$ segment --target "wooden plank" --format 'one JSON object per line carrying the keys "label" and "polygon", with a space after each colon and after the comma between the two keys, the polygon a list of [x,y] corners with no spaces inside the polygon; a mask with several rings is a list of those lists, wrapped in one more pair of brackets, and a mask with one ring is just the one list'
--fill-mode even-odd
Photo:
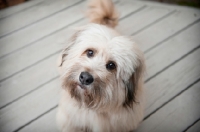
{"label": "wooden plank", "polygon": [[[0,57],[4,56],[10,53],[11,52],[15,51],[20,48],[24,48],[25,46],[30,45],[46,37],[59,30],[60,30],[70,24],[81,19],[83,16],[82,10],[84,7],[85,3],[83,2],[79,4],[72,7],[68,9],[53,15],[53,17],[49,17],[30,26],[13,34],[8,36],[1,39],[0,40]],[[77,15],[72,15],[75,13]]]}
{"label": "wooden plank", "polygon": [[[77,13],[76,17],[72,16],[67,10],[62,13],[58,13],[58,14],[50,18],[38,22],[38,20],[36,22],[40,24],[35,24],[35,23],[29,27],[26,27],[25,30],[19,31],[16,33],[1,39],[0,40],[0,58],[4,57],[10,53],[11,53],[17,50],[25,47],[30,44],[32,44],[39,40],[44,38],[51,34],[52,32],[54,33],[66,27],[69,23],[65,21],[69,21],[71,19],[75,21],[81,19],[84,15],[83,11],[85,7],[86,3],[87,2],[82,2],[85,4],[81,4],[79,8],[73,13]],[[33,21],[32,19],[40,19],[38,18],[43,16],[46,13],[47,14],[48,9],[51,10],[50,13],[56,9],[59,10],[57,9],[63,10],[63,6],[65,10],[66,6],[66,4],[68,5],[72,4],[78,1],[78,0],[66,2],[62,0],[61,0],[55,3],[54,5],[52,1],[51,3],[53,4],[50,7],[48,5],[44,5],[49,3],[42,3],[44,4],[40,7],[45,6],[47,8],[45,9],[40,9],[42,10],[45,12],[44,13],[38,13],[42,15],[33,15],[33,13],[41,10],[36,7],[35,11],[31,12],[26,12],[26,14],[21,14],[21,17],[24,17],[24,15],[34,16],[35,17],[31,17],[31,20],[28,19],[24,21],[19,21],[22,22],[26,23],[29,21]],[[132,11],[137,8],[142,4],[137,4],[131,7],[129,7],[130,5],[120,4],[123,2],[118,2],[116,6],[120,8],[124,8],[122,7],[124,6],[128,7],[127,10],[128,11],[124,11],[120,12],[121,16],[125,15],[122,13],[126,13]],[[51,7],[52,6],[58,7],[53,10],[52,11]],[[42,28],[42,33],[37,34],[39,31],[40,33]],[[15,19],[19,19],[19,16],[15,16],[18,17]],[[16,25],[13,23],[12,23],[13,25],[10,26]],[[14,22],[10,20],[9,22],[10,22]],[[59,21],[57,23],[57,20],[61,20]],[[65,4],[62,4],[63,1]],[[61,5],[61,7],[58,6]]]}
{"label": "wooden plank", "polygon": [[196,123],[187,130],[187,132],[199,132],[200,130],[200,121],[199,121]]}
{"label": "wooden plank", "polygon": [[57,105],[59,97],[58,93],[61,86],[60,85],[58,79],[51,82],[39,89],[31,93],[30,95],[26,96],[15,103],[6,107],[0,111],[0,131],[5,132],[10,132],[15,130],[22,126],[28,122],[35,118],[39,115],[46,112],[47,111],[56,105]]}
{"label": "wooden plank", "polygon": [[41,87],[56,77],[58,77],[58,72],[56,68],[56,63],[58,56],[58,54],[55,55],[29,69],[25,71],[23,71],[19,74],[7,81],[5,81],[1,83],[0,92],[0,108],[4,107],[8,105],[14,101],[22,97],[26,94],[32,91]]}
{"label": "wooden plank", "polygon": [[185,87],[190,85],[191,84],[200,77],[200,70],[198,66],[200,62],[199,54],[200,50],[198,48],[198,51],[193,54],[191,54],[187,57],[161,73],[157,76],[152,79],[148,82],[146,83],[145,88],[146,86],[147,100],[146,111],[145,116],[149,115],[151,113],[157,109],[159,107],[177,94],[181,91],[185,89]]}
{"label": "wooden plank", "polygon": [[[29,40],[27,41],[33,40],[40,36],[49,33],[47,32],[51,32],[56,29],[71,23],[75,21],[80,18],[82,17],[81,13],[78,13],[80,11],[80,7],[84,6],[83,5],[83,3],[80,5],[78,5],[73,8],[71,8],[65,12],[55,15],[56,17],[51,18],[47,19],[49,20],[47,23],[46,19],[39,24],[31,26],[31,28],[24,29],[23,32],[27,34],[23,37],[21,33],[19,37],[17,34],[19,40],[18,43],[20,40],[23,44],[22,40],[23,41]],[[19,64],[19,63],[25,59],[22,56],[16,60],[16,57],[13,57],[17,54],[12,54],[6,58],[2,58],[0,61],[0,67],[2,67],[5,71],[4,72],[0,71],[0,80],[10,74],[8,70],[9,69],[12,67],[10,64],[13,64],[13,66],[15,65],[15,72],[17,72],[20,68],[23,65]],[[28,53],[28,58],[33,57],[33,55],[34,54],[29,54],[32,51],[33,51],[32,53],[33,53],[39,49],[43,48],[44,49],[52,46],[48,45],[45,46],[47,47],[43,47],[42,45],[36,45],[39,43],[32,45],[25,49],[19,51],[18,54],[24,54],[24,55]],[[35,47],[35,45],[39,46],[37,49],[28,51],[29,48],[31,47]],[[5,70],[3,67],[7,64],[8,64],[11,66],[8,66]],[[6,46],[13,47],[10,45],[4,45],[4,44],[1,46],[9,48]],[[73,13],[77,13],[77,14],[76,16],[72,15]],[[12,42],[15,41],[11,39],[8,41]],[[15,64],[14,61],[12,61],[13,58],[16,62],[16,66]],[[56,23],[57,26],[52,26]],[[2,48],[0,51],[1,51],[6,48]],[[39,57],[39,54],[35,55]],[[26,64],[27,63],[31,61],[30,59]],[[59,21],[59,22],[56,21],[60,20]],[[39,31],[43,30],[42,31],[42,32]],[[50,54],[50,53],[51,52],[47,53]],[[65,18],[67,17],[68,19]],[[55,42],[54,45],[55,47]],[[53,25],[51,25],[52,23]],[[16,34],[18,33],[14,33]],[[9,44],[11,44],[10,42]],[[6,72],[7,70],[7,74]],[[32,30],[29,30],[30,29]],[[19,39],[20,38],[22,39]],[[18,61],[20,62],[17,62]]]}
{"label": "wooden plank", "polygon": [[55,14],[67,9],[67,8],[80,2],[80,0],[66,1],[68,0],[56,0],[58,1],[52,0],[47,0],[49,1],[45,1],[34,7],[29,9],[24,12],[19,13],[10,17],[0,20],[0,24],[1,28],[0,33],[0,38],[4,37],[13,33],[14,32],[24,28],[28,26],[51,16],[54,14]]}
{"label": "wooden plank", "polygon": [[169,37],[176,35],[176,33],[177,33],[187,27],[191,25],[190,24],[200,19],[200,10],[191,11],[187,10],[189,11],[177,11],[172,15],[159,22],[158,23],[153,25],[136,35],[134,35],[134,39],[140,44],[140,47],[144,50],[142,51],[146,51],[150,48],[166,40],[171,38]]}
{"label": "wooden plank", "polygon": [[[174,9],[184,11],[192,11],[199,10],[197,8],[186,6],[181,6],[174,4],[168,4],[160,2],[154,1],[146,1],[145,0],[145,5],[150,6],[158,7],[165,8]],[[134,2],[131,0],[122,0],[125,2],[133,2],[135,4],[139,4],[144,3],[144,1],[140,0],[134,1]]]}
{"label": "wooden plank", "polygon": [[22,132],[58,132],[58,130],[56,124],[56,115],[57,109],[54,109],[48,113],[48,116],[43,116],[36,121],[25,127],[21,130],[19,131]]}
{"label": "wooden plank", "polygon": [[[199,88],[200,86],[200,82],[198,82],[179,96],[177,97],[172,101],[167,104],[154,114],[142,123],[137,132],[146,132],[151,131],[160,132],[164,130],[170,132],[178,132],[182,131],[189,125],[200,117],[199,108],[200,110],[200,98],[199,100],[200,92]],[[198,52],[198,55],[200,55],[200,52]]]}
{"label": "wooden plank", "polygon": [[158,8],[152,7],[146,7],[146,8],[142,10],[133,16],[132,15],[123,20],[119,22],[119,24],[117,28],[121,33],[125,35],[129,35],[129,36],[133,33],[135,33],[142,29],[148,25],[152,23],[153,23],[159,19],[163,17],[165,17],[169,15],[174,11],[166,8],[162,8],[156,7]]}
{"label": "wooden plank", "polygon": [[119,19],[124,19],[124,17],[134,14],[136,13],[134,12],[137,12],[141,10],[144,6],[144,4],[137,4],[133,5],[126,3],[125,3],[122,1],[120,1],[116,0],[116,4],[115,5],[116,9],[119,14]]}
{"label": "wooden plank", "polygon": [[[69,38],[72,34],[72,29],[70,28],[76,27],[82,25],[86,23],[86,21],[81,21],[73,25],[73,27],[69,27],[62,31],[57,33],[42,41],[37,44],[35,51],[36,55],[34,56],[37,56],[37,48],[39,46],[45,47],[41,49],[46,49],[46,51],[45,51],[48,55],[51,54],[51,58],[46,58],[37,64],[34,65],[34,66],[22,71],[18,74],[2,82],[1,81],[0,94],[0,108],[3,107],[11,102],[16,99],[21,97],[23,95],[37,88],[51,80],[56,77],[57,77],[58,73],[56,64],[58,56],[65,43]],[[53,53],[47,52],[51,49],[55,50],[59,52],[54,55],[52,54],[55,52],[51,52]],[[41,46],[46,43],[46,46]],[[27,52],[26,48],[25,50],[24,49],[25,53]],[[15,90],[12,89],[14,88]]]}
{"label": "wooden plank", "polygon": [[[60,50],[60,47],[56,46],[54,42],[53,44],[52,41],[56,42],[54,41],[56,40],[52,40],[48,39],[48,43],[43,41],[43,40],[30,46],[25,49],[19,51],[7,57],[0,60],[0,66],[2,67],[0,70],[0,80],[1,80],[10,76],[11,76],[20,70],[24,69],[26,67],[31,65],[45,57],[50,54],[54,53],[58,51],[58,47]],[[165,15],[165,14],[168,10],[163,9],[163,15]],[[124,9],[120,11],[121,12],[123,12]],[[57,40],[59,39],[57,38],[53,38]],[[21,58],[17,60],[16,59],[16,58]],[[144,14],[142,15],[145,15],[145,11]],[[148,10],[147,10],[148,12],[150,11]],[[160,9],[159,12],[161,12]],[[154,18],[154,16],[151,17]],[[12,65],[9,64],[12,63]],[[53,46],[54,48],[51,47]],[[31,52],[32,54],[29,53]],[[11,68],[14,67],[16,68]],[[152,11],[154,11],[153,9]],[[149,20],[151,20],[150,18]],[[135,26],[137,26],[136,24]],[[156,18],[156,15],[155,16]],[[43,47],[45,48],[42,48]],[[35,52],[36,51],[38,52]]]}
{"label": "wooden plank", "polygon": [[183,32],[174,37],[158,46],[147,53],[145,54],[146,58],[147,68],[147,72],[146,79],[148,79],[152,76],[166,67],[170,64],[177,60],[190,51],[194,49],[198,46],[200,45],[200,36],[199,38],[200,32],[200,22],[199,22],[195,24],[194,25]]}
{"label": "wooden plank", "polygon": [[[33,70],[23,71],[23,72],[1,83],[0,91],[0,97],[1,101],[0,103],[0,107],[2,107],[16,99],[28,92],[41,85],[47,81],[57,76],[56,71],[51,69],[53,68],[48,66],[51,64],[55,64],[56,61],[53,59],[48,59],[48,62],[46,61],[35,68],[30,68],[35,70]],[[50,37],[49,38],[37,43],[29,48],[25,49],[17,55],[19,55],[20,56],[15,55],[12,57],[17,58],[15,57],[24,59],[26,55],[28,60],[24,60],[19,62],[19,60],[14,61],[20,66],[26,66],[29,62],[34,60],[37,61],[41,60],[41,58],[45,58],[41,55],[48,56],[49,54],[53,54],[58,51],[58,52],[62,49],[63,45],[58,45],[59,43],[64,44],[71,34],[71,30],[67,28],[67,29],[60,32]],[[34,75],[32,82],[26,78],[30,78],[31,73],[39,73]],[[142,7],[143,6],[138,6],[138,8],[130,8],[134,11]],[[76,23],[78,24],[73,26],[76,26],[81,25],[86,22]],[[44,77],[45,74],[48,74],[49,76]],[[17,88],[17,91],[13,90],[14,86],[16,90]],[[122,9],[127,7],[124,7],[120,10],[124,10]],[[13,60],[11,63],[14,64]],[[144,15],[146,14],[144,11]],[[28,53],[32,52],[32,54]],[[15,68],[17,67],[15,64]],[[36,80],[40,80],[39,82]],[[40,54],[40,56],[37,55]],[[21,64],[24,63],[24,65]],[[31,83],[31,87],[30,84],[30,82]],[[52,57],[55,58],[57,57]]]}
{"label": "wooden plank", "polygon": [[31,0],[33,1],[28,1],[22,4],[21,4],[14,6],[4,9],[3,8],[0,12],[0,20],[4,18],[9,17],[18,13],[24,11],[37,5],[41,3],[43,0]]}

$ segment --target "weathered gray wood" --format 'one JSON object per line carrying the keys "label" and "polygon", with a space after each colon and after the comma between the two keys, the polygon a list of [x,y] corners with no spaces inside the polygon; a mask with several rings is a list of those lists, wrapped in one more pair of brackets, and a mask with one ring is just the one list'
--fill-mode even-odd
{"label": "weathered gray wood", "polygon": [[[49,20],[47,23],[46,19],[40,23],[38,23],[36,27],[36,25],[34,25],[29,28],[23,30],[22,32],[27,33],[23,35],[26,35],[21,37],[22,34],[19,36],[17,34],[20,32],[14,34],[17,36],[18,36],[19,41],[17,42],[21,41],[23,43],[22,41],[30,41],[31,39],[33,40],[40,36],[49,33],[47,32],[52,32],[53,30],[57,30],[54,28],[59,28],[66,25],[71,23],[78,19],[82,16],[81,13],[78,13],[80,10],[81,5],[77,6],[73,7],[75,8],[71,8],[65,12],[60,13],[55,15],[55,17],[47,19]],[[13,54],[9,56],[0,60],[0,66],[3,71],[0,71],[0,80],[4,78],[5,77],[10,76],[12,71],[9,70],[13,69],[16,72],[20,70],[21,69],[20,67],[24,64],[19,64],[25,59],[22,56],[17,59],[15,58],[18,56],[14,56],[17,54]],[[26,49],[28,49],[31,47],[35,47],[38,43],[28,47],[24,50],[24,49],[19,51],[18,54],[24,55],[28,53],[29,54],[27,59],[32,59],[29,57],[33,57],[33,53],[36,53],[39,58],[38,50],[41,49],[45,49],[49,47],[49,48],[52,46],[45,44],[47,45],[38,45],[38,48],[27,51]],[[0,51],[2,54],[3,50],[8,49],[12,47],[12,45],[8,45],[2,44],[3,47]],[[14,42],[14,40],[10,38],[10,42]],[[24,62],[28,64],[31,60]],[[77,15],[72,15],[73,13],[77,13]],[[6,64],[10,64],[9,65],[5,67]],[[14,62],[14,61],[16,61],[16,66]],[[16,68],[11,68],[13,66]],[[57,20],[60,20],[58,23]],[[11,63],[14,65],[10,65]],[[36,50],[37,52],[37,53],[35,52]],[[51,52],[47,53],[50,54],[50,53]],[[56,26],[55,24],[56,22]]]}
{"label": "weathered gray wood", "polygon": [[37,5],[41,3],[43,0],[31,0],[33,1],[29,1],[22,4],[18,4],[18,5],[3,9],[0,11],[0,19],[2,19],[8,17],[9,17],[18,13],[26,10],[27,9],[32,8],[32,7]]}
{"label": "weathered gray wood", "polygon": [[[139,12],[133,15],[132,15],[121,21],[120,21],[117,29],[123,34],[125,35],[129,35],[129,37],[132,33],[136,33],[137,32],[148,25],[155,22],[156,21],[161,18],[166,16],[172,12],[174,11],[166,8],[162,8],[156,7],[158,8],[152,7],[147,7],[147,5],[144,9]],[[132,4],[134,3],[129,3]]]}
{"label": "weathered gray wood", "polygon": [[23,71],[19,74],[12,78],[7,81],[2,82],[0,88],[0,107],[4,107],[6,105],[10,103],[31,91],[41,87],[43,85],[47,83],[53,79],[54,78],[58,76],[58,72],[56,68],[56,63],[58,56],[58,54],[57,54],[53,56],[52,57],[25,71]]}
{"label": "weathered gray wood", "polygon": [[174,36],[175,33],[181,30],[189,25],[195,21],[200,19],[200,10],[190,11],[178,11],[178,10],[172,15],[171,15],[163,20],[154,25],[151,26],[144,31],[134,36],[134,38],[138,43],[143,50],[144,51],[145,51],[151,47],[154,46],[159,43],[171,36]]}
{"label": "weathered gray wood", "polygon": [[[58,30],[60,30],[70,24],[76,21],[81,19],[83,16],[82,10],[83,10],[85,3],[83,2],[79,4],[72,7],[68,9],[63,11],[56,14],[52,17],[49,17],[45,19],[44,20],[30,26],[13,34],[8,36],[1,39],[0,40],[0,55],[1,57],[20,48],[24,47],[31,44],[39,39],[43,39],[46,36],[50,35]],[[72,15],[75,13],[77,15]]]}
{"label": "weathered gray wood", "polygon": [[56,124],[56,115],[57,109],[55,109],[51,111],[48,114],[48,116],[43,116],[36,121],[32,123],[30,124],[32,125],[29,125],[21,130],[19,131],[22,132],[58,132],[58,130]]}
{"label": "weathered gray wood", "polygon": [[[1,82],[0,93],[0,107],[1,107],[27,93],[30,91],[34,90],[35,88],[39,87],[58,75],[57,73],[58,73],[56,64],[59,52],[49,58],[44,60],[40,63],[39,63],[32,67],[26,70],[22,71],[17,75],[5,81]],[[71,27],[67,28],[64,30],[58,33],[53,36],[50,36],[49,39],[40,42],[38,45],[46,44],[45,48],[44,48],[49,55],[48,48],[53,49],[59,50],[63,48],[64,47],[67,40],[71,36],[72,30],[71,28],[82,25],[87,22],[83,21],[79,21],[81,22],[77,23]],[[51,47],[49,46],[52,45]],[[36,50],[37,51],[37,47]]]}
{"label": "weathered gray wood", "polygon": [[[192,11],[197,10],[197,8],[186,6],[181,6],[174,4],[168,4],[160,2],[154,1],[145,1],[145,5],[150,6],[158,7],[161,8],[159,7],[163,8],[174,9],[184,11]],[[144,4],[144,1],[142,0],[123,0],[125,4],[126,3],[131,2],[135,4]]]}
{"label": "weathered gray wood", "polygon": [[153,49],[149,52],[145,54],[146,58],[147,68],[147,72],[146,79],[154,75],[159,71],[160,71],[164,68],[190,51],[200,45],[200,22],[198,22],[191,27],[189,28],[177,35],[172,37],[171,39],[165,42],[157,47]]}
{"label": "weathered gray wood", "polygon": [[154,77],[151,81],[147,82],[145,86],[146,88],[147,98],[147,102],[145,116],[149,115],[149,114],[155,110],[160,106],[166,102],[181,91],[191,84],[200,77],[200,68],[198,67],[197,67],[200,63],[200,50],[199,50],[193,54],[190,55],[184,59],[177,63],[173,66],[159,74],[159,76]]}
{"label": "weathered gray wood", "polygon": [[24,97],[15,103],[6,107],[0,111],[0,131],[3,132],[10,132],[15,130],[27,123],[38,116],[38,115],[42,114],[56,105],[57,105],[59,97],[58,94],[58,92],[60,88],[60,84],[58,80],[58,79],[51,82],[39,89]]}
{"label": "weathered gray wood", "polygon": [[8,35],[15,31],[19,30],[19,29],[27,26],[33,24],[31,23],[37,22],[43,19],[44,18],[48,17],[57,12],[62,11],[62,10],[67,8],[76,3],[80,2],[80,0],[69,0],[71,1],[65,0],[48,0],[36,6],[25,11],[4,19],[0,20],[0,28],[1,26],[0,34],[0,38],[4,36]]}
{"label": "weathered gray wood", "polygon": [[192,127],[187,130],[187,132],[199,132],[200,130],[200,121],[199,121],[192,126]]}
{"label": "weathered gray wood", "polygon": [[[55,64],[55,59],[48,59],[48,62],[46,61],[35,68],[30,68],[36,70],[34,71],[32,70],[24,71],[20,74],[6,81],[2,82],[2,87],[0,87],[2,89],[0,94],[1,102],[0,100],[0,105],[1,107],[21,96],[39,86],[54,77],[57,76],[55,70],[52,71],[52,67],[47,66],[51,64]],[[40,58],[45,58],[42,56],[49,56],[47,55],[52,54],[56,51],[59,51],[63,46],[71,34],[71,29],[67,29],[60,32],[50,37],[49,38],[37,43],[34,45],[22,50],[24,52],[19,52],[18,55],[13,55],[14,58],[20,58],[24,59],[27,58],[27,60],[23,60],[23,61],[16,60],[16,64],[17,64],[22,67],[25,67],[31,61],[37,61],[42,59]],[[33,81],[29,81],[32,79],[28,79],[32,73],[39,73],[34,75]],[[125,3],[124,7],[119,4],[122,14],[124,8],[127,8]],[[84,24],[86,22],[80,22],[73,26],[76,26]],[[132,8],[133,11],[138,9],[142,6],[138,6],[138,8]],[[50,76],[45,77],[47,71]],[[141,16],[146,15],[146,13],[142,14],[144,15],[140,14]],[[17,91],[13,90],[14,86],[16,90],[17,88]],[[144,25],[142,27],[142,24],[140,25],[141,29]],[[133,26],[137,28],[137,25]],[[122,17],[126,15],[125,13]],[[32,54],[28,53],[32,52]],[[40,80],[39,82],[36,80]],[[37,55],[40,54],[40,56]],[[131,11],[127,12],[128,13]],[[43,47],[45,48],[40,48]],[[57,57],[52,57],[55,58]],[[31,87],[30,85],[31,82]]]}
{"label": "weathered gray wood", "polygon": [[[166,105],[160,109],[153,115],[142,123],[137,132],[151,132],[149,131],[159,132],[163,131],[168,132],[178,132],[185,130],[189,124],[190,124],[200,117],[200,111],[199,113],[200,105],[200,98],[199,100],[200,92],[199,88],[200,86],[200,82],[199,82],[186,91],[179,96],[177,96],[174,100],[170,102]],[[200,53],[199,51],[198,56]]]}
{"label": "weathered gray wood", "polygon": [[120,1],[116,0],[116,2],[115,6],[119,16],[119,19],[122,19],[128,15],[132,14],[136,14],[134,13],[136,12],[142,8],[143,8],[144,4],[137,4],[133,5],[131,4],[125,3],[122,1]]}
{"label": "weathered gray wood", "polygon": [[[0,58],[3,56],[5,56],[14,51],[21,48],[33,43],[39,39],[43,38],[51,34],[52,31],[53,33],[63,28],[71,22],[78,20],[82,18],[83,18],[85,9],[86,2],[83,2],[83,3],[77,6],[75,6],[75,9],[69,9],[65,11],[61,12],[57,14],[52,17],[46,19],[28,27],[23,30],[11,35],[4,38],[0,39]],[[123,12],[124,13],[130,12],[135,10],[138,8],[140,8],[141,4],[137,4],[131,7],[127,4],[123,4],[120,2],[118,2],[116,6],[118,6],[120,11],[123,5],[124,6],[129,7],[124,11],[120,12],[120,16],[124,16]],[[65,2],[69,4],[78,1],[76,0],[77,1]],[[73,16],[73,13],[79,14],[74,16]],[[74,10],[76,11],[71,11]]]}

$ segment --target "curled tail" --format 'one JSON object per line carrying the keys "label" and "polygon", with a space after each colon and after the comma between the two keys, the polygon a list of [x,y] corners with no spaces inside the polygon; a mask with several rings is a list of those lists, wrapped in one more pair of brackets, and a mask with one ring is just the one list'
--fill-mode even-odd
{"label": "curled tail", "polygon": [[87,14],[89,18],[90,22],[91,22],[104,25],[114,28],[118,23],[118,15],[116,11],[113,3],[112,0],[90,0],[89,3],[88,14]]}

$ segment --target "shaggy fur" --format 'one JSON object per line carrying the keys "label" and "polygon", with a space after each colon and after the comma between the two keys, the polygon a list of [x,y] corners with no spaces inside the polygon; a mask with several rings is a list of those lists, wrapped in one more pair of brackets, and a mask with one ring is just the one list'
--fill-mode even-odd
{"label": "shaggy fur", "polygon": [[[134,41],[127,37],[120,35],[114,28],[118,22],[117,15],[111,0],[96,0],[90,2],[88,15],[92,23],[80,28],[72,37],[67,45],[68,45],[63,51],[60,56],[58,65],[60,69],[62,82],[62,94],[58,109],[57,118],[57,123],[60,131],[65,132],[128,132],[135,129],[142,120],[143,118],[143,107],[144,103],[143,94],[143,83],[144,61],[142,52],[138,48]],[[83,72],[88,72],[95,80],[89,85],[82,84],[80,81],[80,74]],[[110,70],[108,67],[111,62],[116,66]],[[89,51],[93,51],[92,56],[88,56]]]}

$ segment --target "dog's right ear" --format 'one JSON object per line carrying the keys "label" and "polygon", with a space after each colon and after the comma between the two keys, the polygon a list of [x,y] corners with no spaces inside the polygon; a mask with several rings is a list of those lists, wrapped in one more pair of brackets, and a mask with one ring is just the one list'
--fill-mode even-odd
{"label": "dog's right ear", "polygon": [[57,61],[57,65],[58,67],[62,67],[62,65],[64,61],[65,56],[67,56],[67,54],[60,53],[62,54],[60,55],[59,56]]}
{"label": "dog's right ear", "polygon": [[66,58],[69,53],[69,51],[73,45],[74,45],[76,40],[80,33],[80,31],[78,31],[69,39],[68,44],[64,49],[59,56],[57,61],[57,65],[60,71],[61,69],[61,68],[63,64],[63,62],[64,62]]}

